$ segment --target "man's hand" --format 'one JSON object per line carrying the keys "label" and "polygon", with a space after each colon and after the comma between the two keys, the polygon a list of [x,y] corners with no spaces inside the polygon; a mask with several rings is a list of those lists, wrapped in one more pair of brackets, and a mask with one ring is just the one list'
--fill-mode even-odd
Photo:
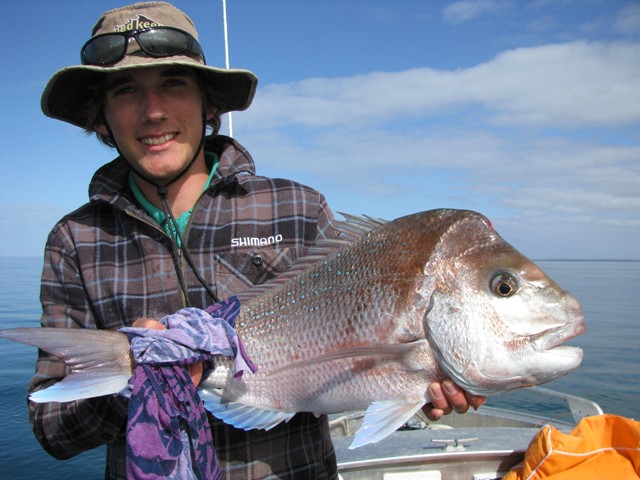
{"label": "man's hand", "polygon": [[466,413],[470,407],[476,409],[486,402],[486,398],[482,396],[474,395],[467,393],[450,380],[445,380],[441,382],[432,382],[429,387],[429,392],[431,399],[431,403],[427,404],[423,407],[423,411],[427,418],[433,421],[439,420],[444,415],[450,414],[453,410],[459,413]]}
{"label": "man's hand", "polygon": [[[156,330],[164,330],[167,328],[158,321],[154,319],[148,318],[139,318],[133,322],[132,326],[138,328],[146,328]],[[196,388],[202,380],[203,372],[203,366],[202,362],[195,363],[188,366],[189,372],[192,380]]]}

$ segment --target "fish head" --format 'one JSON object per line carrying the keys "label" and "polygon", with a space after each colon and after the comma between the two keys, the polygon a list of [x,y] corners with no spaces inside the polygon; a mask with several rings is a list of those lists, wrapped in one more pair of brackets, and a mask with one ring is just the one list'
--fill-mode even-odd
{"label": "fish head", "polygon": [[500,237],[486,218],[474,212],[463,212],[442,236],[425,268],[425,280],[432,292],[428,309],[424,317],[426,335],[441,368],[459,385],[471,393],[488,395],[548,382],[566,374],[579,366],[582,359],[582,349],[562,344],[585,331],[582,309],[578,301],[549,277],[535,264]]}

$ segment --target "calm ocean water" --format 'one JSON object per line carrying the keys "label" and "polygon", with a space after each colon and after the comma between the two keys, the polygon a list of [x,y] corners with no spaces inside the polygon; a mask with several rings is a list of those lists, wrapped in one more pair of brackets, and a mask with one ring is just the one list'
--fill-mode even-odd
{"label": "calm ocean water", "polygon": [[[587,332],[570,343],[583,347],[585,354],[583,363],[578,370],[546,386],[556,390],[593,399],[607,412],[638,419],[640,415],[640,349],[638,345],[638,326],[640,319],[640,262],[598,261],[539,261],[539,265],[552,277],[578,298],[585,309]],[[50,479],[102,478],[104,450],[100,449],[85,453],[66,461],[54,460],[43,451],[32,435],[27,418],[26,389],[33,371],[36,349],[0,340],[0,410],[2,417],[0,424],[0,477],[17,480]],[[39,308],[38,295],[41,260],[36,258],[0,258],[0,328],[30,327],[39,325]],[[514,392],[489,401],[493,405],[522,407],[530,412],[544,414],[554,410],[555,404],[536,404]]]}

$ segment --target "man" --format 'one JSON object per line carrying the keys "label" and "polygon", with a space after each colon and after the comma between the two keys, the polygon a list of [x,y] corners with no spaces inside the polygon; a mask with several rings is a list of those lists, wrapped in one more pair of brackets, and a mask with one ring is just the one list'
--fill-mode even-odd
{"label": "man", "polygon": [[[45,114],[96,133],[102,141],[118,149],[119,157],[96,172],[89,188],[90,201],[58,222],[47,241],[41,291],[43,327],[116,329],[125,326],[155,326],[156,320],[185,306],[203,308],[255,284],[260,284],[284,271],[319,239],[333,236],[332,215],[321,193],[292,181],[255,176],[253,159],[237,141],[217,134],[222,113],[246,109],[252,101],[258,78],[247,70],[227,70],[206,66],[194,25],[186,15],[167,3],[151,2],[111,10],[101,15],[81,53],[83,65],[65,68],[54,74],[45,89],[41,103]],[[326,418],[300,413],[293,420],[270,431],[240,431],[211,418],[214,444],[224,478],[337,478],[336,463]],[[73,402],[30,404],[30,417],[36,437],[51,455],[64,459],[106,443],[107,447],[106,478],[125,478],[125,448],[126,400],[114,395]],[[450,382],[430,386],[434,404],[424,408],[433,420],[452,410],[463,411],[484,401],[481,397],[468,397]],[[60,380],[67,373],[61,363],[41,351],[30,393]],[[276,243],[254,248],[236,240],[248,237],[277,239]],[[201,372],[195,366],[191,373],[196,385]]]}

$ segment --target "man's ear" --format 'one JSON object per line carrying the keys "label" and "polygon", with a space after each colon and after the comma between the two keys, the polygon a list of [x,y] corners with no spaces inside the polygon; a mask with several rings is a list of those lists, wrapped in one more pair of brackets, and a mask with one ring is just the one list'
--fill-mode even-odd
{"label": "man's ear", "polygon": [[217,111],[217,108],[214,106],[210,106],[205,109],[206,119],[208,120],[212,119],[215,115]]}
{"label": "man's ear", "polygon": [[108,129],[105,124],[100,123],[96,123],[93,127],[96,132],[104,136],[109,137],[110,133]]}

